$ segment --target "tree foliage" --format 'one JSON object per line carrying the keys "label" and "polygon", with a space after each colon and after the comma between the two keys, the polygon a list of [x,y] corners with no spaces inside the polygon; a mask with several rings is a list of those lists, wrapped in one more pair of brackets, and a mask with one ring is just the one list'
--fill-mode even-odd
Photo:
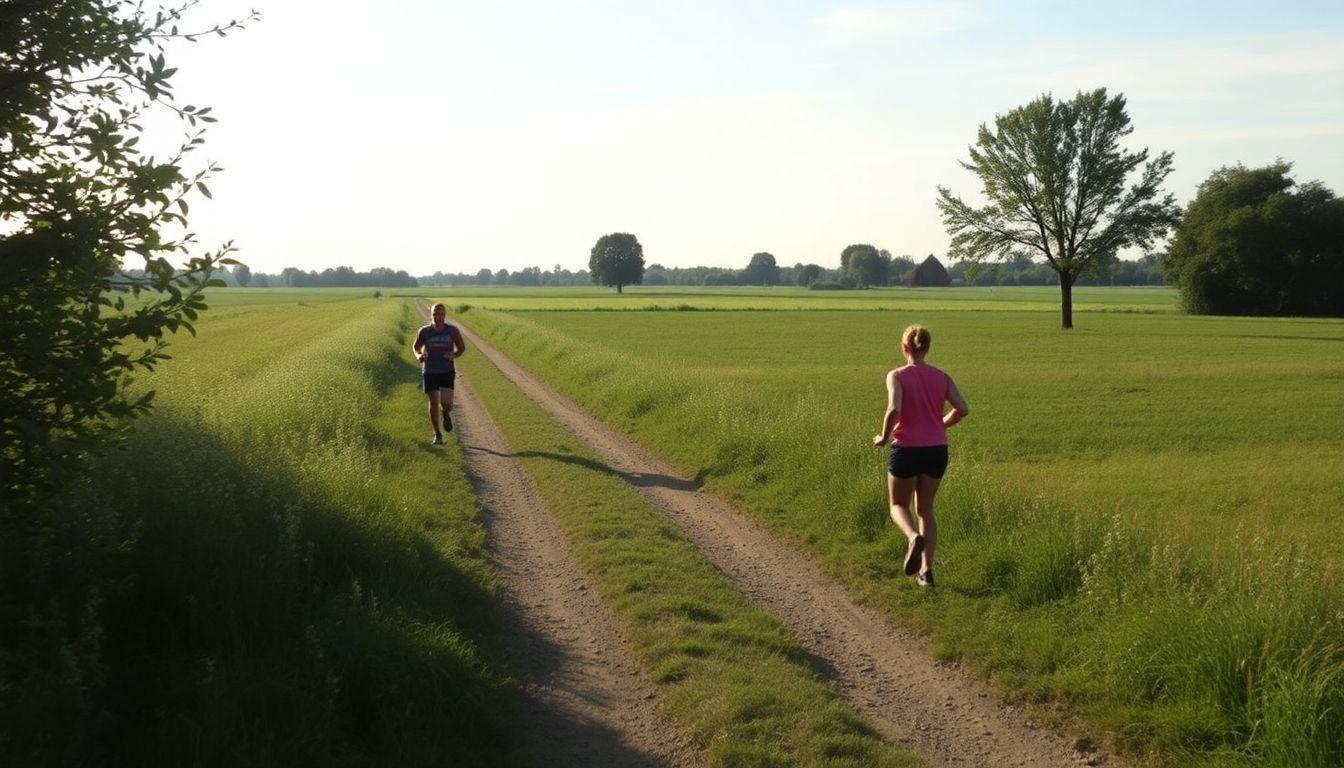
{"label": "tree foliage", "polygon": [[643,250],[635,235],[626,233],[612,233],[600,237],[590,252],[589,270],[592,281],[596,284],[616,287],[620,294],[624,285],[639,284],[643,281],[644,266]]}
{"label": "tree foliage", "polygon": [[852,244],[843,249],[841,256],[841,276],[850,278],[857,286],[882,286],[888,283],[888,270],[891,260],[890,255],[869,244]]}
{"label": "tree foliage", "polygon": [[[7,349],[0,361],[0,692],[0,750],[19,764],[80,764],[81,737],[97,714],[89,702],[102,683],[100,606],[110,590],[109,563],[128,538],[132,521],[110,522],[106,513],[71,500],[90,453],[119,439],[128,421],[150,408],[153,391],[128,389],[132,374],[152,369],[165,358],[165,336],[182,329],[193,333],[206,287],[222,284],[210,275],[230,263],[231,245],[201,253],[185,223],[191,199],[211,196],[206,181],[219,167],[191,161],[203,138],[211,109],[177,101],[163,47],[171,41],[229,32],[254,17],[183,32],[178,25],[195,0],[156,10],[130,0],[4,0],[0,5],[0,322]],[[145,119],[155,112],[177,117],[188,131],[182,142],[157,155],[141,144]]]}
{"label": "tree foliage", "polygon": [[1344,201],[1317,181],[1298,186],[1290,176],[1291,163],[1280,161],[1264,167],[1249,169],[1239,165],[1217,169],[1204,181],[1176,229],[1164,262],[1168,279],[1180,289],[1185,308],[1196,314],[1344,316]]}
{"label": "tree foliage", "polygon": [[[1043,256],[1060,277],[1062,327],[1072,328],[1071,288],[1081,274],[1102,268],[1123,249],[1135,247],[1147,250],[1176,223],[1180,211],[1171,195],[1160,196],[1160,186],[1172,170],[1172,154],[1166,151],[1149,160],[1148,150],[1128,151],[1119,142],[1133,131],[1123,95],[1108,96],[1104,87],[1087,93],[1079,92],[1071,101],[1057,101],[1048,94],[996,118],[993,130],[982,124],[965,168],[978,175],[988,205],[973,208],[940,185],[937,203],[952,241],[949,256],[974,261],[1022,254]],[[1138,179],[1130,186],[1127,180],[1138,169]]]}
{"label": "tree foliage", "polygon": [[823,275],[823,270],[818,264],[807,264],[799,267],[796,272],[796,284],[801,287],[806,287],[820,279]]}
{"label": "tree foliage", "polygon": [[[0,324],[7,338],[7,363],[0,367],[0,479],[6,496],[28,498],[61,483],[67,469],[78,465],[85,451],[115,438],[118,419],[143,413],[153,393],[129,394],[126,384],[132,371],[151,369],[164,358],[164,335],[181,329],[192,332],[212,272],[229,261],[231,246],[197,255],[194,236],[185,228],[190,196],[210,194],[205,180],[220,168],[211,164],[192,170],[188,161],[204,140],[204,123],[214,122],[209,108],[177,103],[163,49],[169,40],[196,36],[178,29],[183,7],[151,12],[128,0],[20,0],[0,6],[0,48],[6,60],[0,79],[0,226]],[[140,147],[143,120],[151,109],[176,114],[190,131],[181,145],[160,159]],[[198,33],[223,33],[242,24],[237,21]]]}
{"label": "tree foliage", "polygon": [[774,256],[767,252],[759,252],[754,254],[744,271],[743,278],[744,282],[750,285],[757,285],[766,286],[777,285],[780,281],[780,269]]}

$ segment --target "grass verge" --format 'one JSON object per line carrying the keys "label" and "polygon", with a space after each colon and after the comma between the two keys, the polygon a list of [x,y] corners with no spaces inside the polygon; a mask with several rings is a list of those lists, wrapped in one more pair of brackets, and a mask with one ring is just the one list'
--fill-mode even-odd
{"label": "grass verge", "polygon": [[[181,342],[159,385],[159,409],[142,421],[129,445],[100,459],[90,483],[64,500],[89,536],[100,526],[126,537],[110,561],[86,565],[110,576],[94,607],[102,622],[82,645],[51,648],[87,661],[81,681],[48,680],[46,693],[3,727],[6,755],[27,755],[34,764],[325,766],[508,764],[510,686],[497,650],[495,597],[474,502],[456,446],[426,450],[415,371],[401,354],[411,318],[401,303],[363,304],[305,318],[306,309],[204,321],[199,342]],[[74,707],[62,697],[73,689],[85,697],[74,719],[49,719]],[[203,399],[199,390],[223,376],[231,383]],[[292,346],[287,336],[296,325],[305,330]]]}
{"label": "grass verge", "polygon": [[775,618],[751,604],[664,518],[510,382],[481,354],[464,357],[460,364],[530,474],[572,545],[580,565],[591,575],[631,639],[634,652],[662,688],[665,712],[688,729],[713,766],[919,766],[913,753],[885,742],[815,674],[802,650]]}

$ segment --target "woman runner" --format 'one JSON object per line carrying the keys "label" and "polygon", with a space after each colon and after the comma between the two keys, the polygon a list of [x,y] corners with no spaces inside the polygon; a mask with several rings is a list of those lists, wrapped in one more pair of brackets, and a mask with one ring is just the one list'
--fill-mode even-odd
{"label": "woman runner", "polygon": [[459,330],[454,326],[445,322],[446,306],[440,302],[432,306],[432,323],[421,328],[417,334],[412,346],[412,351],[422,368],[422,388],[428,398],[428,415],[434,434],[432,442],[435,446],[443,443],[439,419],[441,410],[443,431],[451,431],[453,427],[449,413],[452,406],[455,380],[455,359],[465,352],[465,344]]}
{"label": "woman runner", "polygon": [[[872,438],[874,447],[891,444],[887,479],[891,517],[909,539],[903,570],[907,576],[918,573],[917,584],[933,587],[933,564],[937,535],[934,513],[934,501],[948,462],[947,429],[969,415],[969,407],[946,372],[924,362],[932,341],[929,330],[913,324],[902,334],[902,349],[907,365],[890,371],[886,376],[888,403],[880,432]],[[915,498],[919,521],[918,530],[910,511],[911,495]],[[943,403],[951,403],[952,409],[944,414]]]}

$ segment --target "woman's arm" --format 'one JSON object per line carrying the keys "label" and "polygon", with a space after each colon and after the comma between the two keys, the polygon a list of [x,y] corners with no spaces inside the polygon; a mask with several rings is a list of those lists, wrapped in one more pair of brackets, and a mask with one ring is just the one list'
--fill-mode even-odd
{"label": "woman's arm", "polygon": [[892,369],[886,376],[886,386],[888,394],[888,403],[880,432],[872,438],[874,447],[879,447],[885,445],[890,441],[892,432],[899,418],[902,390],[896,375],[896,370]]}
{"label": "woman's arm", "polygon": [[947,400],[954,408],[944,415],[943,422],[945,427],[949,428],[956,424],[969,415],[969,406],[950,377],[948,381]]}

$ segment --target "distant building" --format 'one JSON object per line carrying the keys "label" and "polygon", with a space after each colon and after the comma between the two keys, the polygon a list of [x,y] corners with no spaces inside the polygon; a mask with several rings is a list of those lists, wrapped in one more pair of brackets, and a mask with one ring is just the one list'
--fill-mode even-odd
{"label": "distant building", "polygon": [[910,287],[945,287],[951,285],[951,279],[943,264],[931,253],[924,261],[906,275],[905,284]]}

